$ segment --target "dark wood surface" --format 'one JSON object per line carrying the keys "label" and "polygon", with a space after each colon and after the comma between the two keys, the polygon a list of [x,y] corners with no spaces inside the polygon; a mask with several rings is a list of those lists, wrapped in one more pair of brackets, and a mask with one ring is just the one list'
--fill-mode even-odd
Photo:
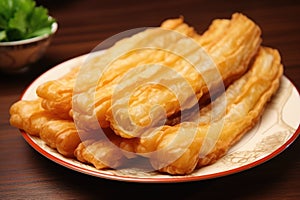
{"label": "dark wood surface", "polygon": [[51,15],[56,18],[59,24],[59,29],[44,57],[35,65],[35,69],[23,74],[12,75],[0,74],[0,149],[0,199],[106,199],[123,198],[154,199],[164,196],[169,199],[300,199],[300,143],[299,138],[283,152],[269,161],[251,169],[235,174],[214,179],[184,183],[150,184],[132,183],[108,180],[94,177],[76,172],[59,165],[49,160],[30,147],[22,137],[18,129],[10,126],[8,110],[11,104],[19,99],[22,93],[30,83],[43,72],[60,63],[74,57],[90,52],[94,47],[107,38],[123,31],[134,28],[149,26],[157,26],[165,19],[183,15],[188,23],[194,26],[199,33],[203,32],[214,18],[229,18],[233,12],[242,12],[259,24],[263,32],[263,45],[274,47],[280,51],[285,69],[285,75],[294,83],[296,87],[300,89],[300,1],[293,1],[289,0],[279,1],[270,0],[254,1],[178,0],[126,1],[104,0],[100,1],[94,0],[41,0],[37,2],[48,8]]}

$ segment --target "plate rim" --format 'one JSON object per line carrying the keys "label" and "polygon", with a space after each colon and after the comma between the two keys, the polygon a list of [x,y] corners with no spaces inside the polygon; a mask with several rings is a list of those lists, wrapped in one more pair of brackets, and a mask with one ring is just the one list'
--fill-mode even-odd
{"label": "plate rim", "polygon": [[[22,136],[29,145],[43,156],[59,165],[78,172],[100,178],[127,182],[150,183],[171,183],[186,182],[199,181],[217,178],[226,176],[244,171],[250,169],[266,162],[275,157],[281,153],[291,145],[297,138],[300,134],[300,123],[293,134],[292,133],[289,139],[284,143],[277,148],[271,153],[268,154],[259,159],[247,164],[231,169],[210,174],[199,175],[193,176],[186,175],[170,177],[171,178],[159,177],[137,177],[104,173],[100,170],[98,171],[94,171],[75,165],[70,162],[67,162],[51,154],[44,149],[35,142],[32,138],[33,136],[30,135],[23,130],[19,129],[22,135]],[[22,100],[27,91],[38,81],[48,74],[60,67],[73,62],[77,60],[82,61],[90,54],[84,54],[67,60],[47,70],[35,78],[23,91],[19,99]],[[296,90],[299,96],[300,95],[299,90],[289,78],[283,75],[292,85]],[[102,53],[102,50],[97,53]]]}
{"label": "plate rim", "polygon": [[152,183],[169,183],[188,182],[205,180],[217,178],[234,174],[253,168],[266,162],[277,156],[290,146],[297,138],[300,132],[300,125],[295,132],[286,142],[271,153],[255,161],[239,167],[228,170],[210,174],[195,176],[178,176],[171,178],[153,177],[155,178],[141,177],[143,178],[129,176],[125,176],[112,174],[107,174],[100,171],[100,170],[96,172],[88,169],[77,166],[69,162],[67,162],[57,157],[53,156],[32,140],[30,135],[28,135],[25,131],[21,130],[20,131],[23,137],[30,146],[45,157],[59,165],[78,172],[100,178],[105,178],[105,179],[122,181],[127,182]]}

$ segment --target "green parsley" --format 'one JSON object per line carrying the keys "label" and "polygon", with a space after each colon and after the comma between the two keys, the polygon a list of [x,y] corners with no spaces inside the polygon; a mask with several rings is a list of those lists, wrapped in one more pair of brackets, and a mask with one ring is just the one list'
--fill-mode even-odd
{"label": "green parsley", "polygon": [[32,0],[0,0],[0,42],[16,41],[26,39],[32,38],[38,36],[51,33],[51,26],[56,20],[48,15],[48,10],[41,6],[36,6],[36,2]]}

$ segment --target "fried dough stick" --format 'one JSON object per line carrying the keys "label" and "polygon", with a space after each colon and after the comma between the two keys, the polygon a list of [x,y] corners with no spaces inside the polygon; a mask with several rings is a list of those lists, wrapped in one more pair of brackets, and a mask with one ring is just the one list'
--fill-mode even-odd
{"label": "fried dough stick", "polygon": [[93,139],[87,140],[79,144],[74,153],[75,157],[80,161],[84,163],[91,164],[98,169],[108,169],[106,168],[114,169],[119,167],[122,166],[127,159],[127,157],[123,154],[122,150],[118,147],[119,141],[120,143],[120,138],[116,138],[114,139],[109,139],[111,140],[106,139],[96,140]]}
{"label": "fried dough stick", "polygon": [[173,125],[173,126],[181,122],[187,122],[185,121],[193,122],[204,125],[204,124],[208,124],[214,121],[216,121],[223,117],[224,117],[226,109],[224,108],[232,106],[235,102],[236,98],[240,93],[240,92],[246,83],[253,73],[248,73],[242,76],[244,77],[239,80],[234,82],[226,89],[226,92],[221,95],[216,99],[214,101],[210,102],[210,104],[203,107],[199,110],[194,108],[194,107],[190,109],[185,112],[181,113],[181,116],[175,116],[174,118],[170,119],[169,118],[170,124],[167,125]]}
{"label": "fried dough stick", "polygon": [[[140,52],[136,51],[129,55],[130,61],[129,63],[125,54],[125,59],[118,59],[109,67],[108,72],[111,72],[114,81],[108,83],[105,81],[108,76],[105,76],[97,87],[92,89],[88,92],[80,93],[73,98],[73,107],[77,125],[83,129],[97,129],[100,123],[100,127],[106,127],[110,124],[111,128],[119,135],[129,138],[135,136],[129,135],[133,133],[130,118],[136,123],[143,126],[151,121],[148,114],[149,109],[152,109],[152,103],[160,105],[167,111],[166,114],[170,115],[179,111],[178,101],[175,95],[167,91],[159,85],[154,85],[154,87],[139,88],[136,93],[137,97],[132,94],[131,108],[129,117],[127,110],[123,110],[112,104],[112,99],[122,100],[122,97],[113,97],[113,94],[122,95],[128,93],[130,89],[139,83],[130,79],[139,77],[140,73],[149,73],[149,79],[155,79],[157,75],[159,80],[165,80],[165,77],[173,77],[166,73],[173,70],[179,73],[193,88],[198,98],[200,98],[203,94],[209,92],[203,81],[199,80],[201,75],[191,66],[179,56],[160,49],[165,49],[171,45],[174,51],[184,51],[192,56],[202,57],[193,53],[195,49],[184,48],[178,43],[174,44],[168,35],[164,37],[162,34],[161,39],[153,38],[154,44],[156,42],[163,46],[159,49],[147,49]],[[237,14],[236,20],[231,20],[230,26],[231,32],[225,29],[225,33],[229,32],[226,37],[220,34],[220,30],[216,28],[207,30],[212,33],[214,32],[219,46],[223,45],[227,46],[235,41],[239,41],[239,48],[231,49],[220,47],[231,53],[229,57],[225,52],[223,56],[219,55],[220,50],[216,50],[215,54],[218,58],[220,67],[226,68],[229,63],[236,63],[235,57],[238,57],[241,63],[233,70],[228,70],[226,73],[222,70],[224,80],[212,83],[216,85],[223,81],[229,82],[243,74],[247,68],[247,62],[255,53],[260,43],[260,29],[243,15]],[[167,71],[166,67],[157,70],[149,67],[147,71],[142,69],[138,70],[132,70],[130,75],[124,79],[121,72],[127,73],[129,68],[133,68],[132,65],[138,64],[139,66],[145,63],[153,63],[164,66],[168,66],[171,70]],[[227,27],[229,21],[217,20],[214,25],[221,23],[221,28]],[[183,106],[190,107],[197,102],[189,101],[189,96],[182,96],[189,104]],[[196,38],[200,41],[212,41],[212,38],[207,34],[207,38]],[[239,30],[234,26],[243,24],[244,30]],[[161,113],[155,113],[155,117],[159,122]],[[115,92],[116,87],[125,87],[118,92]],[[114,66],[123,66],[119,70],[115,70]],[[92,120],[96,114],[98,121]],[[126,133],[125,128],[129,129],[130,134]],[[176,78],[171,80],[171,82],[177,82]],[[186,37],[182,42],[190,40]],[[206,73],[212,73],[209,68]],[[121,102],[121,106],[125,104],[127,102]],[[146,40],[152,40],[151,36]],[[201,48],[197,46],[198,51]],[[114,113],[113,109],[118,111]],[[242,54],[238,56],[235,54]]]}
{"label": "fried dough stick", "polygon": [[74,67],[74,68],[69,71],[71,72],[69,72],[58,79],[54,80],[48,81],[38,86],[37,90],[36,91],[37,95],[42,99],[42,106],[44,109],[56,114],[57,115],[64,119],[69,119],[73,118],[70,115],[70,111],[72,107],[71,100],[74,86],[77,75],[78,72],[80,68],[78,67]]}
{"label": "fried dough stick", "polygon": [[[58,114],[63,118],[67,118],[72,117],[72,112],[70,112],[72,105],[72,97],[73,91],[75,84],[76,78],[81,66],[78,66],[73,69],[67,74],[63,76],[56,80],[47,81],[39,86],[36,91],[38,96],[43,99],[42,104],[43,108],[50,111]],[[97,62],[102,59],[107,59],[104,57],[114,57],[113,51],[117,51],[120,49],[124,49],[124,46],[135,43],[131,40],[121,43],[120,42],[114,46],[104,55],[100,55],[90,61],[87,61],[92,67],[87,70],[91,76],[83,78],[86,80],[82,80],[82,86],[80,86],[80,90],[85,90],[90,87],[90,83],[100,78],[99,72],[97,72],[97,66],[93,66]],[[196,39],[200,36],[194,31],[194,29],[183,22],[183,18],[168,20],[173,22],[171,26],[167,24],[160,27],[167,29],[174,30],[178,32]],[[108,72],[103,75],[103,83],[106,84],[112,81],[118,76],[118,74],[127,69],[122,66],[117,65],[115,68]],[[111,71],[116,71],[119,73],[111,73]],[[94,67],[93,72],[89,71]],[[128,61],[129,62],[133,61],[133,59]]]}
{"label": "fried dough stick", "polygon": [[[75,67],[71,72],[57,80],[53,80],[42,84],[37,88],[37,92],[38,96],[42,98],[42,105],[45,109],[57,114],[62,118],[69,119],[72,114],[70,111],[71,107],[71,100],[73,91],[74,83],[76,79],[79,67]],[[200,43],[207,44],[211,44],[218,41],[219,36],[222,35],[226,27],[229,23],[229,20],[221,19],[215,20],[209,28],[204,35],[209,35],[202,39],[194,30],[194,29],[183,22],[183,18],[174,19],[168,20],[162,23],[161,27],[167,29],[176,31],[186,35],[192,37]],[[117,76],[119,75],[115,73],[111,73],[111,71],[117,71],[120,73],[120,71],[125,68],[118,65],[116,69],[113,68],[112,70],[106,73],[105,79],[103,82],[108,83],[106,82],[112,81],[115,77],[112,78],[111,75]],[[104,127],[109,125],[107,122],[101,123]],[[89,76],[87,79],[88,80],[92,79]],[[111,91],[109,87],[108,89],[109,93]],[[82,85],[88,85],[87,83]],[[103,91],[106,92],[105,88]],[[102,105],[106,105],[105,103]],[[117,46],[120,47],[120,45]]]}
{"label": "fried dough stick", "polygon": [[40,132],[40,137],[46,144],[52,148],[57,150],[58,152],[64,156],[72,158],[74,157],[74,152],[77,147],[81,142],[81,138],[79,135],[75,125],[73,121],[59,119],[61,120],[51,120],[44,124]]}
{"label": "fried dough stick", "polygon": [[[100,169],[107,168],[100,159],[97,159],[102,152],[106,152],[106,162],[115,163],[114,158],[114,152],[118,152],[117,155],[121,154],[120,150],[115,147],[118,146],[124,151],[137,153],[150,159],[155,169],[172,174],[186,174],[190,173],[196,168],[206,165],[212,164],[225,154],[231,146],[239,140],[248,130],[252,128],[260,117],[267,102],[276,91],[279,85],[279,80],[282,74],[283,67],[280,63],[280,56],[276,50],[264,47],[259,50],[259,52],[249,71],[238,80],[231,84],[223,95],[219,97],[215,100],[213,109],[217,110],[214,115],[211,105],[207,106],[200,110],[200,116],[193,115],[192,118],[198,117],[199,124],[196,124],[194,119],[189,122],[188,121],[176,126],[164,126],[157,132],[153,132],[141,138],[125,139],[116,139],[115,146],[106,141],[90,141],[77,147],[77,158],[83,162],[91,163],[96,167]],[[205,155],[200,155],[202,147],[206,137],[211,138],[216,134],[210,131],[214,128],[221,131],[220,136],[217,141],[215,147],[208,154],[203,146],[202,154],[206,151]],[[224,113],[223,103],[225,97],[227,102]],[[217,129],[224,124],[224,129]],[[177,133],[181,127],[182,134]],[[171,162],[173,157],[175,162]],[[206,135],[211,133],[213,136]],[[208,145],[207,149],[211,149]]]}
{"label": "fried dough stick", "polygon": [[[149,158],[153,167],[161,172],[165,172],[171,174],[188,174],[192,172],[197,168],[214,163],[220,158],[249,130],[253,127],[260,118],[267,103],[278,89],[283,71],[283,67],[280,62],[280,56],[277,50],[265,47],[261,47],[259,52],[249,71],[247,73],[228,88],[225,94],[229,102],[226,108],[225,116],[218,119],[210,123],[206,123],[184,122],[175,126],[164,126],[157,132],[154,131],[138,140],[125,140],[120,144],[121,148],[138,153]],[[208,116],[212,112],[208,110]]]}
{"label": "fried dough stick", "polygon": [[[37,89],[37,95],[43,99],[42,104],[43,108],[59,115],[63,118],[68,118],[72,116],[71,107],[71,100],[73,91],[74,83],[76,79],[79,68],[79,66],[66,75],[56,80],[49,81],[40,85]],[[208,44],[216,42],[219,37],[224,31],[226,27],[229,23],[229,20],[224,19],[220,20],[215,20],[209,28],[205,33],[205,35],[210,35],[202,39],[194,30],[194,29],[183,22],[183,18],[176,19],[172,19],[168,20],[162,23],[161,27],[165,29],[172,30],[179,32],[195,39],[201,44],[202,43]],[[118,73],[127,68],[125,68],[119,65],[114,65],[118,68],[114,68],[108,72],[102,77],[106,77],[103,81],[103,83],[108,83],[113,80],[119,75],[115,73],[111,73],[111,71],[118,71]],[[100,123],[104,127],[108,126],[107,122]],[[108,92],[110,92],[112,88],[107,88]],[[92,80],[89,76],[86,80]],[[102,90],[106,93],[107,93],[105,89]],[[88,85],[87,83],[82,85]],[[147,55],[144,56],[147,58]]]}
{"label": "fried dough stick", "polygon": [[[159,63],[163,65],[166,63],[179,58],[173,55],[169,58],[162,58],[161,55],[167,55],[166,51],[150,48],[146,48],[138,49],[139,46],[169,46],[173,45],[177,38],[169,34],[167,35],[163,30],[150,30],[143,35],[137,35],[130,39],[130,43],[128,40],[123,40],[117,43],[116,45],[122,44],[122,51],[113,48],[108,50],[108,55],[113,54],[112,51],[124,53],[126,49],[130,52],[115,60],[103,74],[96,88],[93,88],[88,91],[84,91],[90,87],[81,88],[80,86],[90,85],[85,80],[93,80],[94,78],[84,78],[78,80],[79,83],[85,83],[79,85],[79,93],[75,92],[73,103],[74,116],[79,127],[87,129],[98,129],[98,122],[101,127],[108,127],[109,123],[106,118],[110,108],[112,95],[114,90],[122,79],[123,74],[125,74],[132,68],[150,63]],[[162,29],[173,30],[179,32],[196,40],[200,40],[198,35],[195,32],[192,27],[190,27],[184,23],[182,18],[178,19],[168,20],[161,25]],[[99,70],[99,66],[88,64],[87,69],[91,68],[91,71],[97,69]],[[143,40],[135,45],[136,49],[135,49],[128,45],[140,40]],[[214,24],[215,25],[224,23],[228,20],[221,20]],[[96,115],[99,120],[94,122],[90,119]],[[211,33],[216,32],[215,28],[207,31]],[[211,41],[212,37],[207,39],[200,39],[204,41]],[[97,73],[93,73],[93,75],[97,75]],[[98,77],[100,76],[98,72]]]}
{"label": "fried dough stick", "polygon": [[78,146],[82,139],[87,139],[90,133],[81,133],[81,138],[79,135],[73,121],[59,118],[58,116],[42,108],[41,104],[42,100],[38,99],[36,100],[21,100],[13,104],[10,109],[10,115],[11,113],[10,122],[11,125],[23,130],[27,133],[34,136],[40,137],[46,144],[52,148],[56,149],[61,154],[67,157],[74,157],[74,152],[76,147]]}
{"label": "fried dough stick", "polygon": [[[215,66],[211,65],[207,66],[208,61],[202,53],[196,55],[197,49],[193,49],[184,56],[195,58],[196,65],[201,66],[201,74],[196,70],[193,65],[182,59],[177,59],[180,56],[170,55],[166,52],[156,52],[155,56],[161,56],[161,60],[170,59],[164,65],[170,66],[172,70],[168,70],[164,67],[142,69],[141,71],[137,70],[133,71],[127,81],[122,82],[121,90],[116,92],[115,103],[111,105],[110,112],[104,116],[110,121],[111,128],[119,135],[126,138],[130,138],[138,136],[150,124],[156,124],[162,120],[165,116],[168,117],[180,111],[188,109],[195,105],[202,96],[208,93],[208,90],[213,91],[225,82],[226,85],[242,75],[246,71],[250,61],[257,52],[261,42],[260,36],[261,32],[258,26],[244,15],[237,13],[233,15],[228,27],[224,33],[213,46],[208,43],[208,48],[204,48],[214,61]],[[160,84],[154,84],[138,87],[131,95],[129,101],[126,95],[137,84],[143,84],[136,81],[130,81],[131,77],[138,77],[142,73],[149,74],[146,78],[150,82],[157,82]],[[103,104],[96,103],[97,118],[103,120],[101,107]],[[174,77],[173,69],[180,74],[180,78]],[[179,44],[175,47],[179,49],[179,53],[185,51]],[[174,94],[173,89],[180,90]],[[188,93],[190,86],[193,91]],[[221,79],[216,74],[220,73]],[[196,97],[196,102],[191,98]],[[204,40],[205,35],[200,38]],[[163,87],[161,83],[165,84]]]}
{"label": "fried dough stick", "polygon": [[[71,158],[77,157],[79,161],[85,162],[90,161],[95,164],[98,169],[112,167],[116,167],[121,164],[125,157],[116,147],[110,144],[110,142],[103,140],[103,134],[97,134],[97,131],[88,133],[77,129],[73,121],[69,120],[61,119],[57,116],[42,108],[41,104],[42,100],[40,98],[36,100],[21,100],[13,104],[10,109],[10,115],[11,113],[10,121],[11,125],[23,130],[28,134],[39,137],[50,147],[57,150],[61,155]],[[113,134],[108,132],[107,135],[110,135],[109,139],[117,144],[118,138]],[[108,162],[105,156],[114,154],[114,162],[110,161]],[[83,159],[83,154],[85,158],[89,155],[95,155],[91,158],[94,158],[96,162],[94,162],[89,159],[91,156]],[[95,147],[99,148],[101,145],[101,149],[98,153],[93,151]],[[86,146],[90,146],[87,149]],[[75,154],[76,147],[77,149]]]}
{"label": "fried dough stick", "polygon": [[29,134],[31,135],[38,136],[43,125],[50,120],[55,119],[59,119],[59,117],[49,112],[44,110],[41,105],[42,99],[38,98],[40,99],[32,100],[21,100],[16,102],[11,106],[9,111],[11,116],[10,117],[10,123],[11,125],[23,130]]}

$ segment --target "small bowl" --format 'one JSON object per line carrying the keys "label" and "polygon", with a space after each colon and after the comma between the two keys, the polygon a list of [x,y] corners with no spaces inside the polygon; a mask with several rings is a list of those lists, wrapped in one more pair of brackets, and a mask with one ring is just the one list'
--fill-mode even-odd
{"label": "small bowl", "polygon": [[30,66],[41,58],[44,54],[51,41],[52,36],[55,34],[58,28],[58,24],[54,21],[51,28],[51,34],[48,34],[28,39],[16,41],[8,42],[0,42],[0,70],[4,72],[12,73],[16,73],[21,72],[28,70]]}

